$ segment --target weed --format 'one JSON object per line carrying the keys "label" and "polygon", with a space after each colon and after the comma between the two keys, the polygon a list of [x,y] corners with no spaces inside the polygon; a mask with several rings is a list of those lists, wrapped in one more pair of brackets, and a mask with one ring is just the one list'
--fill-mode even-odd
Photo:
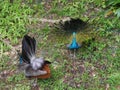
{"label": "weed", "polygon": [[[50,17],[54,18],[65,17],[68,16],[73,18],[75,17],[83,19],[81,20],[88,19],[89,26],[77,33],[77,41],[83,45],[76,54],[76,59],[71,59],[69,51],[66,48],[66,44],[71,41],[71,34],[67,35],[62,32],[62,33],[57,32],[57,30],[51,30],[47,23],[43,29],[40,28],[36,29],[33,25],[33,29],[29,30],[30,34],[34,35],[38,42],[38,52],[43,55],[46,59],[52,62],[50,66],[51,70],[51,78],[44,80],[38,80],[38,82],[40,89],[47,90],[106,90],[106,85],[110,86],[107,88],[111,90],[116,90],[120,83],[120,75],[119,71],[120,55],[119,56],[120,51],[119,46],[120,48],[119,31],[120,26],[119,19],[119,0],[108,0],[110,1],[94,0],[72,0],[68,1],[64,0],[57,0],[51,1],[48,8],[42,6],[46,6],[46,2],[42,2],[38,4],[33,4],[32,0],[21,4],[19,0],[12,4],[7,1],[0,1],[0,8],[1,12],[0,19],[0,36],[1,40],[0,45],[1,50],[0,51],[2,55],[4,51],[10,50],[9,48],[3,40],[9,41],[12,45],[18,43],[20,38],[28,32],[26,25],[29,24],[32,26],[32,23],[28,19],[29,14],[34,16],[32,17],[45,17],[50,18]],[[30,90],[30,82],[26,79],[22,73],[18,74],[14,73],[12,75],[8,75],[5,79],[0,81],[0,89],[8,89],[6,88],[17,90]],[[14,61],[7,56],[1,55],[0,71],[5,72],[3,71],[8,71],[12,70],[16,71],[16,66],[14,63]],[[106,11],[111,11],[115,14],[111,14],[105,17]],[[83,71],[81,73],[79,65],[81,66]],[[54,17],[54,15],[58,15],[56,16]],[[35,22],[38,23],[40,22]],[[66,84],[65,82],[66,79]]]}

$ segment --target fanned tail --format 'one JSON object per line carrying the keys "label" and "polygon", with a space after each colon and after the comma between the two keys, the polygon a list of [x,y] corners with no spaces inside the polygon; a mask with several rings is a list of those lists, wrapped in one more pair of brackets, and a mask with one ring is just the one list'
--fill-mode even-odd
{"label": "fanned tail", "polygon": [[40,78],[49,78],[50,76],[50,70],[48,64],[52,63],[43,59],[45,58],[39,57],[40,58],[35,57],[36,45],[36,41],[35,39],[30,37],[31,36],[25,35],[22,41],[22,54],[19,54],[20,58],[19,60],[20,62],[18,66],[18,69],[22,71],[24,71],[26,77],[32,77],[39,78],[40,75]]}
{"label": "fanned tail", "polygon": [[24,62],[29,63],[30,63],[31,58],[34,58],[35,57],[36,45],[36,40],[35,39],[30,37],[31,36],[25,35],[22,41],[22,58]]}

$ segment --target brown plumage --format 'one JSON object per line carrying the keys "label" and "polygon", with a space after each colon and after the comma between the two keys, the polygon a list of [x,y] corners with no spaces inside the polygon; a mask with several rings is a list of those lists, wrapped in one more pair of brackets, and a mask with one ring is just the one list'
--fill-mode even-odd
{"label": "brown plumage", "polygon": [[32,76],[26,77],[31,79],[33,78],[37,78],[44,79],[50,78],[51,75],[49,65],[48,64],[44,65],[42,70],[46,71],[48,73],[44,75]]}
{"label": "brown plumage", "polygon": [[24,71],[26,77],[29,78],[40,78],[45,79],[50,77],[50,69],[48,64],[51,64],[51,62],[44,60],[44,59],[43,57],[39,57],[39,58],[35,56],[36,46],[36,41],[33,36],[33,38],[29,37],[31,36],[25,35],[22,41],[22,54],[20,56],[20,62],[18,66],[20,70],[21,69],[23,71]]}

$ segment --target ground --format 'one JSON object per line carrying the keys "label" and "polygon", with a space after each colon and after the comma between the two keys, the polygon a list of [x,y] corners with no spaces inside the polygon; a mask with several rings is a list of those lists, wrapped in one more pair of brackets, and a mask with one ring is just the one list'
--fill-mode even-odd
{"label": "ground", "polygon": [[[39,12],[34,14],[33,17],[34,19],[39,18],[44,18],[52,20],[61,19],[68,17],[74,17],[78,17],[84,21],[87,22],[87,26],[85,28],[81,28],[82,26],[80,28],[77,33],[77,41],[82,45],[80,49],[76,52],[76,57],[73,57],[73,52],[67,49],[66,45],[70,43],[72,39],[72,34],[70,34],[60,31],[64,31],[60,28],[61,29],[56,29],[56,24],[52,23],[48,23],[37,20],[36,23],[27,24],[26,27],[28,31],[27,32],[30,36],[34,36],[36,38],[37,42],[37,56],[42,56],[47,60],[51,61],[53,63],[50,65],[51,73],[51,77],[48,79],[43,80],[39,79],[38,82],[40,90],[120,90],[120,54],[119,56],[120,50],[120,37],[119,22],[119,18],[116,19],[112,14],[106,14],[107,10],[100,7],[96,4],[94,4],[90,2],[89,3],[84,0],[83,0],[80,4],[79,2],[75,1],[75,2],[71,0],[68,4],[65,0],[61,0],[62,2],[53,1],[52,3],[44,2],[41,4],[43,5],[45,10],[36,10],[36,12],[39,11]],[[1,55],[2,56],[0,66],[0,80],[0,86],[1,90],[29,90],[33,87],[31,85],[31,80],[28,80],[24,75],[24,74],[17,69],[17,66],[19,62],[19,58],[16,53],[15,50],[19,50],[21,51],[21,42],[22,38],[19,38],[19,43],[16,45],[11,45],[13,46],[11,47],[16,49],[14,50],[10,50]],[[70,10],[68,13],[63,13],[58,9],[61,9],[63,5],[68,5],[69,9],[65,6],[63,12]],[[80,5],[80,12],[76,11],[79,9],[73,8],[72,5],[76,7]],[[82,5],[81,3],[84,5],[88,5],[89,6],[84,8],[86,12],[82,9]],[[76,15],[76,13],[78,13],[78,14],[82,13],[82,15]],[[36,7],[37,6],[32,7],[35,9]],[[72,12],[72,8],[73,10],[75,12]]]}

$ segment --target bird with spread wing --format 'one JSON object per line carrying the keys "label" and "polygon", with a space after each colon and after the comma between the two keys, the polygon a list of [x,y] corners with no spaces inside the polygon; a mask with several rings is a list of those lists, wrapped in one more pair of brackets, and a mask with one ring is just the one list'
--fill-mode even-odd
{"label": "bird with spread wing", "polygon": [[35,56],[36,48],[36,41],[33,36],[33,38],[29,37],[31,36],[25,35],[22,41],[22,52],[20,56],[20,62],[18,66],[19,69],[22,70],[27,78],[36,78],[36,79],[38,78],[45,79],[50,77],[50,71],[49,64],[52,63],[43,59],[45,58],[41,57],[37,57]]}

